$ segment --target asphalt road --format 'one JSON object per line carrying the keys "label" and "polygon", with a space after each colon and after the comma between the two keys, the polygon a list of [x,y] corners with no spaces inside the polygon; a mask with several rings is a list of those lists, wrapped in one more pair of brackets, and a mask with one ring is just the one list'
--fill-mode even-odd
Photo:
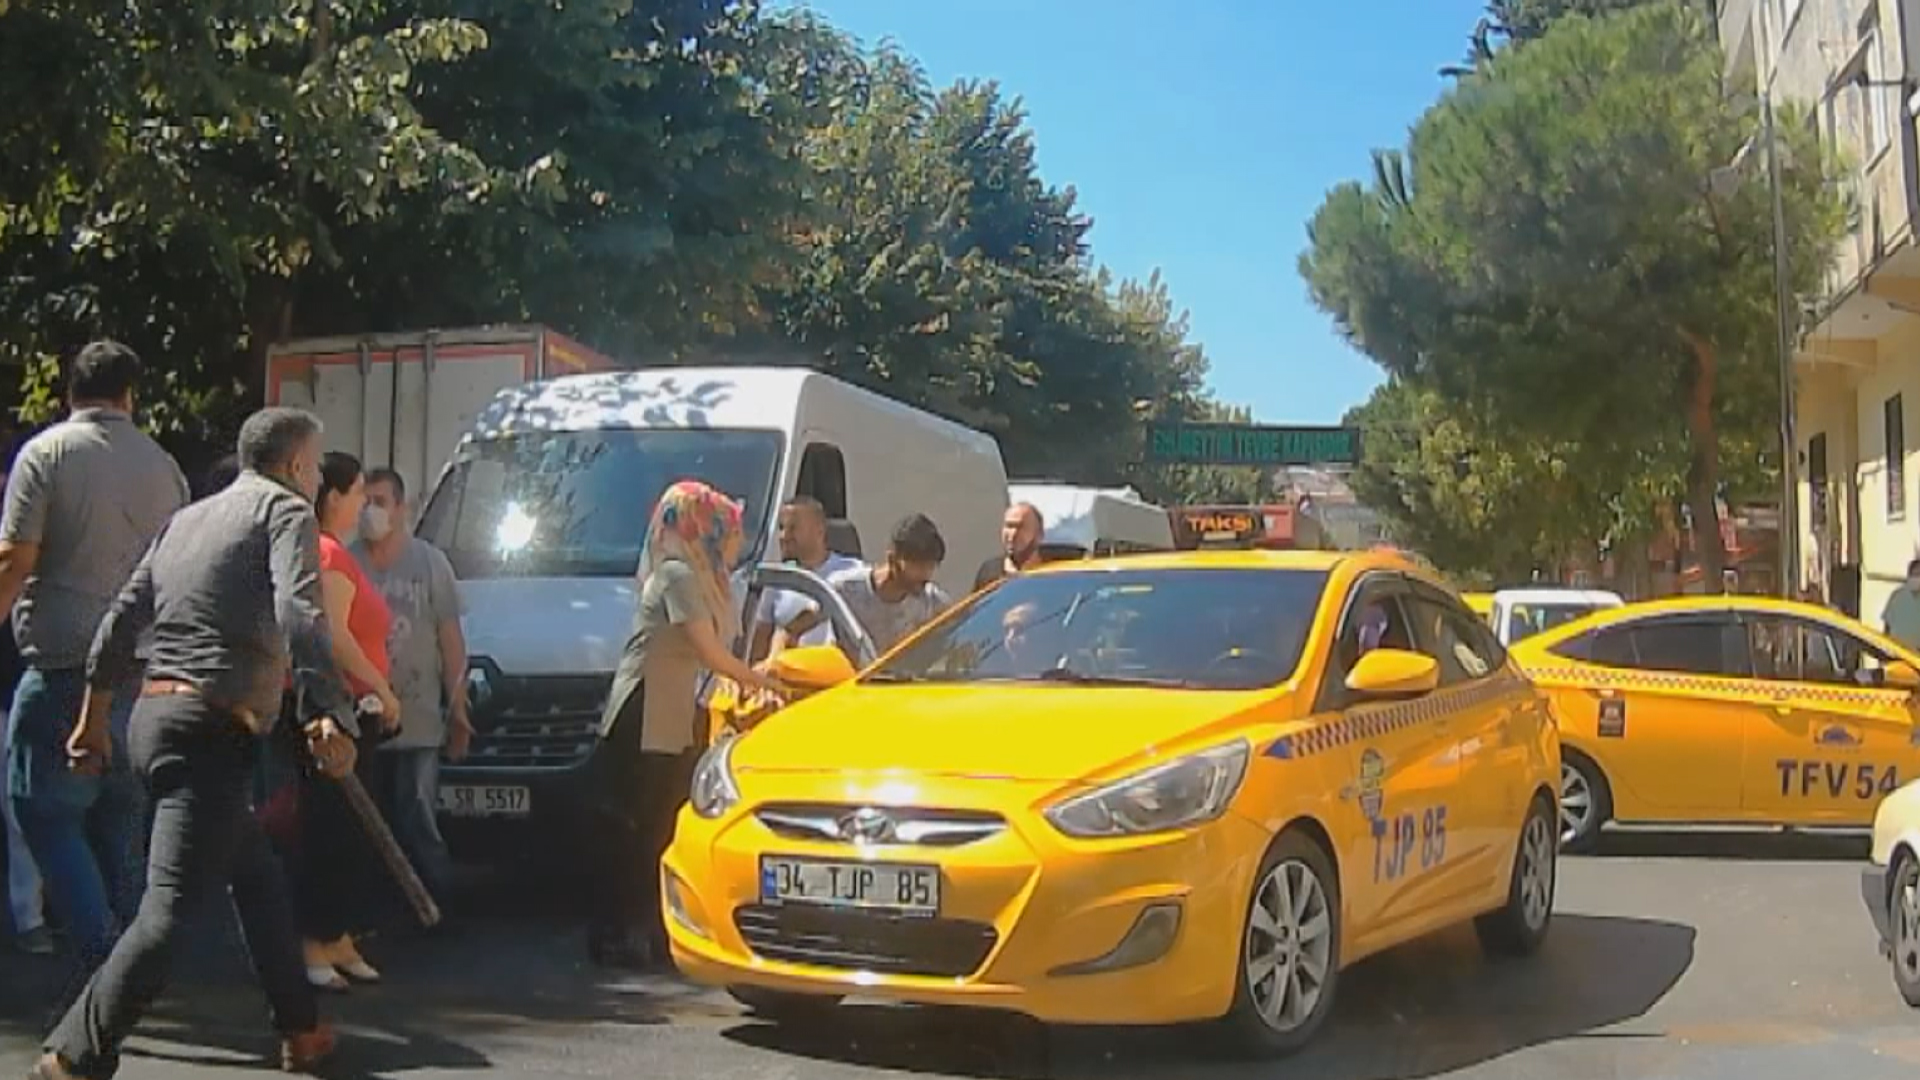
{"label": "asphalt road", "polygon": [[[585,966],[565,896],[487,892],[489,909],[456,938],[378,942],[368,950],[386,969],[390,984],[328,1003],[347,1036],[332,1077],[596,1076],[702,1078],[706,1080],[841,1080],[909,1074],[946,1077],[1243,1080],[1291,1075],[1326,1080],[1380,1080],[1427,1077],[1676,1080],[1800,1080],[1819,1071],[1861,1080],[1911,1076],[1920,1064],[1920,1021],[1896,994],[1857,895],[1864,840],[1827,836],[1615,833],[1603,855],[1564,860],[1555,926],[1544,952],[1528,961],[1489,963],[1467,933],[1450,934],[1367,962],[1347,972],[1333,1023],[1318,1045],[1283,1065],[1225,1062],[1211,1055],[1204,1034],[1188,1031],[1050,1030],[1012,1018],[851,1005],[830,1025],[793,1031],[750,1021],[724,996],[662,977],[611,979]],[[174,1078],[259,1075],[273,1044],[235,953],[212,938],[185,965],[184,980],[132,1043],[122,1077]],[[23,1075],[59,980],[49,962],[0,954],[0,1074]]]}

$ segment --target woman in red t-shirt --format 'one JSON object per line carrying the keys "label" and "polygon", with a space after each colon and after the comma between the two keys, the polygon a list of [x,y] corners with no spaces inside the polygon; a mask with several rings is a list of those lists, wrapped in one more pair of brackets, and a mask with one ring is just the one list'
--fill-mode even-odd
{"label": "woman in red t-shirt", "polygon": [[[378,981],[380,975],[359,953],[353,935],[370,929],[375,893],[373,869],[377,855],[337,784],[312,770],[304,772],[300,803],[300,839],[294,887],[309,978],[316,988],[346,990],[346,976],[364,982]],[[378,716],[361,715],[359,771],[373,761],[374,725],[390,733],[400,726],[400,705],[389,683],[388,635],[391,619],[390,609],[344,542],[356,530],[365,501],[362,464],[350,455],[334,452],[323,456],[321,488],[316,499],[323,603],[330,626],[334,661],[357,700],[375,696],[381,705]]]}

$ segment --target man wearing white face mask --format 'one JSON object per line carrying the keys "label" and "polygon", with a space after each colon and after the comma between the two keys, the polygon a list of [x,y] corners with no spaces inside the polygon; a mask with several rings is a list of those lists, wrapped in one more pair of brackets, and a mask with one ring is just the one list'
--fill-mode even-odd
{"label": "man wearing white face mask", "polygon": [[441,754],[456,762],[465,755],[473,732],[465,692],[467,654],[460,623],[462,608],[454,573],[444,553],[411,533],[404,480],[392,469],[374,469],[367,474],[360,539],[353,547],[371,582],[382,594],[392,614],[387,646],[391,664],[390,681],[401,704],[401,733],[379,747],[375,763],[379,798],[401,845],[431,890],[443,896],[450,860],[436,821],[438,773]]}

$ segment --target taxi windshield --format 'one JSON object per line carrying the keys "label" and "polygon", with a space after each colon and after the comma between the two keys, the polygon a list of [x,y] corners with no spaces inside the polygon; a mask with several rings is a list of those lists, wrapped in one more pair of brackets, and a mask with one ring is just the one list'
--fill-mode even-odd
{"label": "taxi windshield", "polygon": [[1299,661],[1328,577],[1323,571],[1260,569],[1105,569],[1020,576],[981,596],[867,674],[864,681],[963,683],[1016,681],[1068,685],[1159,686],[1207,690],[1247,690],[1285,682]]}

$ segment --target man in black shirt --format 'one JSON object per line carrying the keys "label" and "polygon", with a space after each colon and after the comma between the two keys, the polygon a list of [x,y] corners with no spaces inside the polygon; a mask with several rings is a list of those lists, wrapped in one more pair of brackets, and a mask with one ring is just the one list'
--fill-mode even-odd
{"label": "man in black shirt", "polygon": [[250,956],[282,1038],[282,1067],[307,1072],[334,1050],[334,1032],[319,1022],[314,990],[307,979],[282,872],[250,807],[250,781],[261,737],[277,719],[290,672],[309,749],[327,775],[343,776],[353,765],[353,712],[332,660],[329,631],[321,603],[317,523],[311,501],[319,487],[320,424],[310,413],[268,408],[247,419],[238,438],[241,475],[222,491],[180,510],[148,549],[99,628],[89,659],[82,715],[66,748],[72,767],[85,773],[102,770],[114,748],[107,729],[112,691],[137,670],[136,643],[150,629],[149,657],[128,744],[133,766],[147,787],[153,810],[148,887],[133,921],[51,1036],[33,1075],[44,1080],[110,1077],[118,1067],[120,1045],[165,985],[169,951],[193,907],[231,890]]}
{"label": "man in black shirt", "polygon": [[1002,538],[1003,554],[983,563],[976,575],[974,586],[975,592],[998,580],[1032,568],[1040,563],[1041,547],[1044,534],[1044,522],[1040,511],[1030,503],[1021,502],[1010,506],[1003,517]]}

